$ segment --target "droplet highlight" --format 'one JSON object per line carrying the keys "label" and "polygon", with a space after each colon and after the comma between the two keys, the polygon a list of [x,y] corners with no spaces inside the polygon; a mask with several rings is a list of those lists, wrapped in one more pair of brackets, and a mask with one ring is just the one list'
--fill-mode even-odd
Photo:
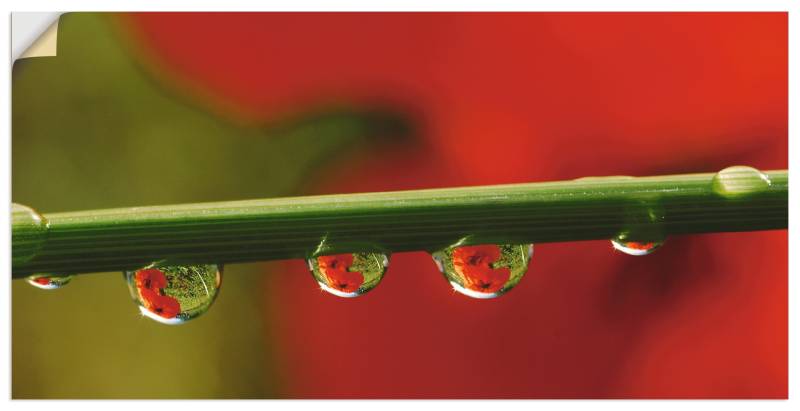
{"label": "droplet highlight", "polygon": [[143,315],[158,322],[171,325],[184,323],[205,313],[216,299],[222,278],[222,265],[210,264],[206,265],[153,265],[134,271],[124,272],[131,295]]}
{"label": "droplet highlight", "polygon": [[614,249],[629,255],[638,256],[648,255],[652,253],[661,246],[663,245],[664,241],[653,241],[645,242],[627,241],[623,239],[612,239],[611,242]]}
{"label": "droplet highlight", "polygon": [[61,288],[70,282],[73,277],[72,275],[64,276],[55,276],[43,274],[37,274],[26,277],[27,283],[39,289],[50,290]]}
{"label": "droplet highlight", "polygon": [[309,268],[313,277],[324,291],[340,297],[350,298],[362,295],[375,288],[381,281],[389,264],[388,255],[381,253],[365,252],[317,256],[307,260]]}
{"label": "droplet highlight", "polygon": [[746,166],[732,166],[719,171],[714,177],[712,181],[712,188],[715,193],[725,197],[737,197],[756,193],[768,189],[771,183],[767,175],[754,168]]}
{"label": "droplet highlight", "polygon": [[450,283],[454,290],[469,297],[482,299],[495,298],[509,291],[518,284],[527,270],[533,253],[533,244],[485,244],[483,245],[467,245],[450,247],[431,254],[439,269]]}

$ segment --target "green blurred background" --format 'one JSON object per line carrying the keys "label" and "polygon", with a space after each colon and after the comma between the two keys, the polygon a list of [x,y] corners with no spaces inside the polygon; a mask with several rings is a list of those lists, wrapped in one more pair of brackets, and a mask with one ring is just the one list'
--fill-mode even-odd
{"label": "green blurred background", "polygon": [[[267,124],[235,124],[190,103],[194,100],[164,86],[142,66],[113,15],[83,13],[62,15],[58,29],[58,56],[29,58],[14,62],[12,83],[12,201],[33,207],[43,213],[87,209],[270,197],[299,194],[329,160],[371,149],[367,141],[383,143],[407,134],[405,121],[385,112],[342,105],[321,107]],[[264,321],[263,279],[282,275],[278,266],[265,264],[227,266],[220,295],[208,314],[181,326],[163,326],[141,316],[130,298],[121,275],[112,273],[80,275],[61,291],[41,291],[21,281],[12,281],[12,398],[259,398],[280,396],[281,384]]]}

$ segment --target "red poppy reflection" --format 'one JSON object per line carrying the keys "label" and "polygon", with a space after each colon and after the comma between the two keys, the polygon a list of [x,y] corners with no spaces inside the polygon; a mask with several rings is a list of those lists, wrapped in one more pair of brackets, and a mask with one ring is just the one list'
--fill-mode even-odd
{"label": "red poppy reflection", "polygon": [[153,313],[166,319],[170,319],[175,317],[181,312],[180,305],[177,299],[161,294],[162,290],[167,284],[166,277],[163,272],[157,269],[146,269],[135,272],[135,282],[143,307]]}
{"label": "red poppy reflection", "polygon": [[135,277],[136,285],[138,289],[158,290],[167,286],[166,278],[163,272],[157,269],[144,269],[136,272]]}
{"label": "red poppy reflection", "polygon": [[631,249],[638,250],[646,251],[651,249],[655,247],[657,243],[649,242],[627,242],[622,244],[624,245],[624,246]]}
{"label": "red poppy reflection", "polygon": [[454,269],[463,280],[463,286],[468,289],[485,293],[493,293],[499,291],[508,281],[510,277],[510,268],[492,268],[491,264],[499,259],[501,255],[501,251],[498,245],[479,245],[477,246],[464,246],[456,248],[452,253]]}
{"label": "red poppy reflection", "polygon": [[39,277],[32,280],[36,283],[45,286],[47,286],[51,284],[50,278],[46,277]]}
{"label": "red poppy reflection", "polygon": [[328,286],[343,292],[352,293],[357,291],[364,281],[363,275],[360,272],[348,271],[352,265],[354,260],[354,255],[349,254],[342,254],[317,257],[320,271],[325,278]]}

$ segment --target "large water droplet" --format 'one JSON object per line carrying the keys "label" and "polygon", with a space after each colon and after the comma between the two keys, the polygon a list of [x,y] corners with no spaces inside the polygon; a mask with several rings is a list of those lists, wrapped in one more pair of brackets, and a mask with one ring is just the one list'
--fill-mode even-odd
{"label": "large water droplet", "polygon": [[308,264],[313,276],[323,290],[340,297],[355,297],[363,294],[375,288],[383,277],[389,263],[388,255],[382,253],[366,252],[359,252],[320,256],[308,259]]}
{"label": "large water droplet", "polygon": [[746,166],[732,166],[719,171],[714,177],[712,181],[712,188],[716,193],[725,197],[737,197],[755,193],[768,189],[771,183],[767,175],[754,168]]}
{"label": "large water droplet", "polygon": [[155,264],[135,271],[129,271],[125,273],[131,295],[139,307],[142,314],[147,317],[164,324],[179,324],[195,318],[208,310],[217,296],[222,277],[222,265],[159,265]]}
{"label": "large water droplet", "polygon": [[617,238],[611,240],[613,247],[617,250],[629,255],[640,256],[651,254],[665,242],[661,241],[653,241],[647,242],[627,241],[624,239]]}
{"label": "large water droplet", "polygon": [[61,288],[67,284],[72,280],[73,276],[70,275],[66,276],[55,276],[44,274],[34,274],[26,278],[26,281],[31,285],[38,288],[43,289],[49,290]]}
{"label": "large water droplet", "polygon": [[497,297],[510,290],[517,285],[527,270],[533,251],[533,244],[522,244],[504,245],[487,244],[483,245],[471,245],[450,247],[432,254],[437,266],[455,290],[470,297],[484,299]]}

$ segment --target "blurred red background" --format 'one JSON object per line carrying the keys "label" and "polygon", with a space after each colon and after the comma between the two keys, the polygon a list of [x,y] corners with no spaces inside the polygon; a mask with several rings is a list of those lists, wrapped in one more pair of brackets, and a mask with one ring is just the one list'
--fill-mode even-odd
{"label": "blurred red background", "polygon": [[[354,192],[569,179],[589,175],[640,175],[714,171],[738,163],[765,169],[787,168],[787,15],[783,13],[307,13],[188,14],[150,13],[124,16],[141,49],[186,92],[197,94],[208,107],[240,122],[260,122],[325,104],[380,104],[410,115],[419,129],[415,144],[343,158],[306,192]],[[279,366],[286,396],[309,398],[387,398],[787,397],[787,235],[785,231],[674,237],[652,256],[637,258],[613,252],[608,242],[537,244],[530,269],[518,288],[496,300],[478,301],[453,293],[425,253],[394,255],[388,274],[378,288],[361,298],[345,300],[320,292],[301,261],[286,263],[286,273],[270,277],[264,290],[266,323],[278,345]]]}

